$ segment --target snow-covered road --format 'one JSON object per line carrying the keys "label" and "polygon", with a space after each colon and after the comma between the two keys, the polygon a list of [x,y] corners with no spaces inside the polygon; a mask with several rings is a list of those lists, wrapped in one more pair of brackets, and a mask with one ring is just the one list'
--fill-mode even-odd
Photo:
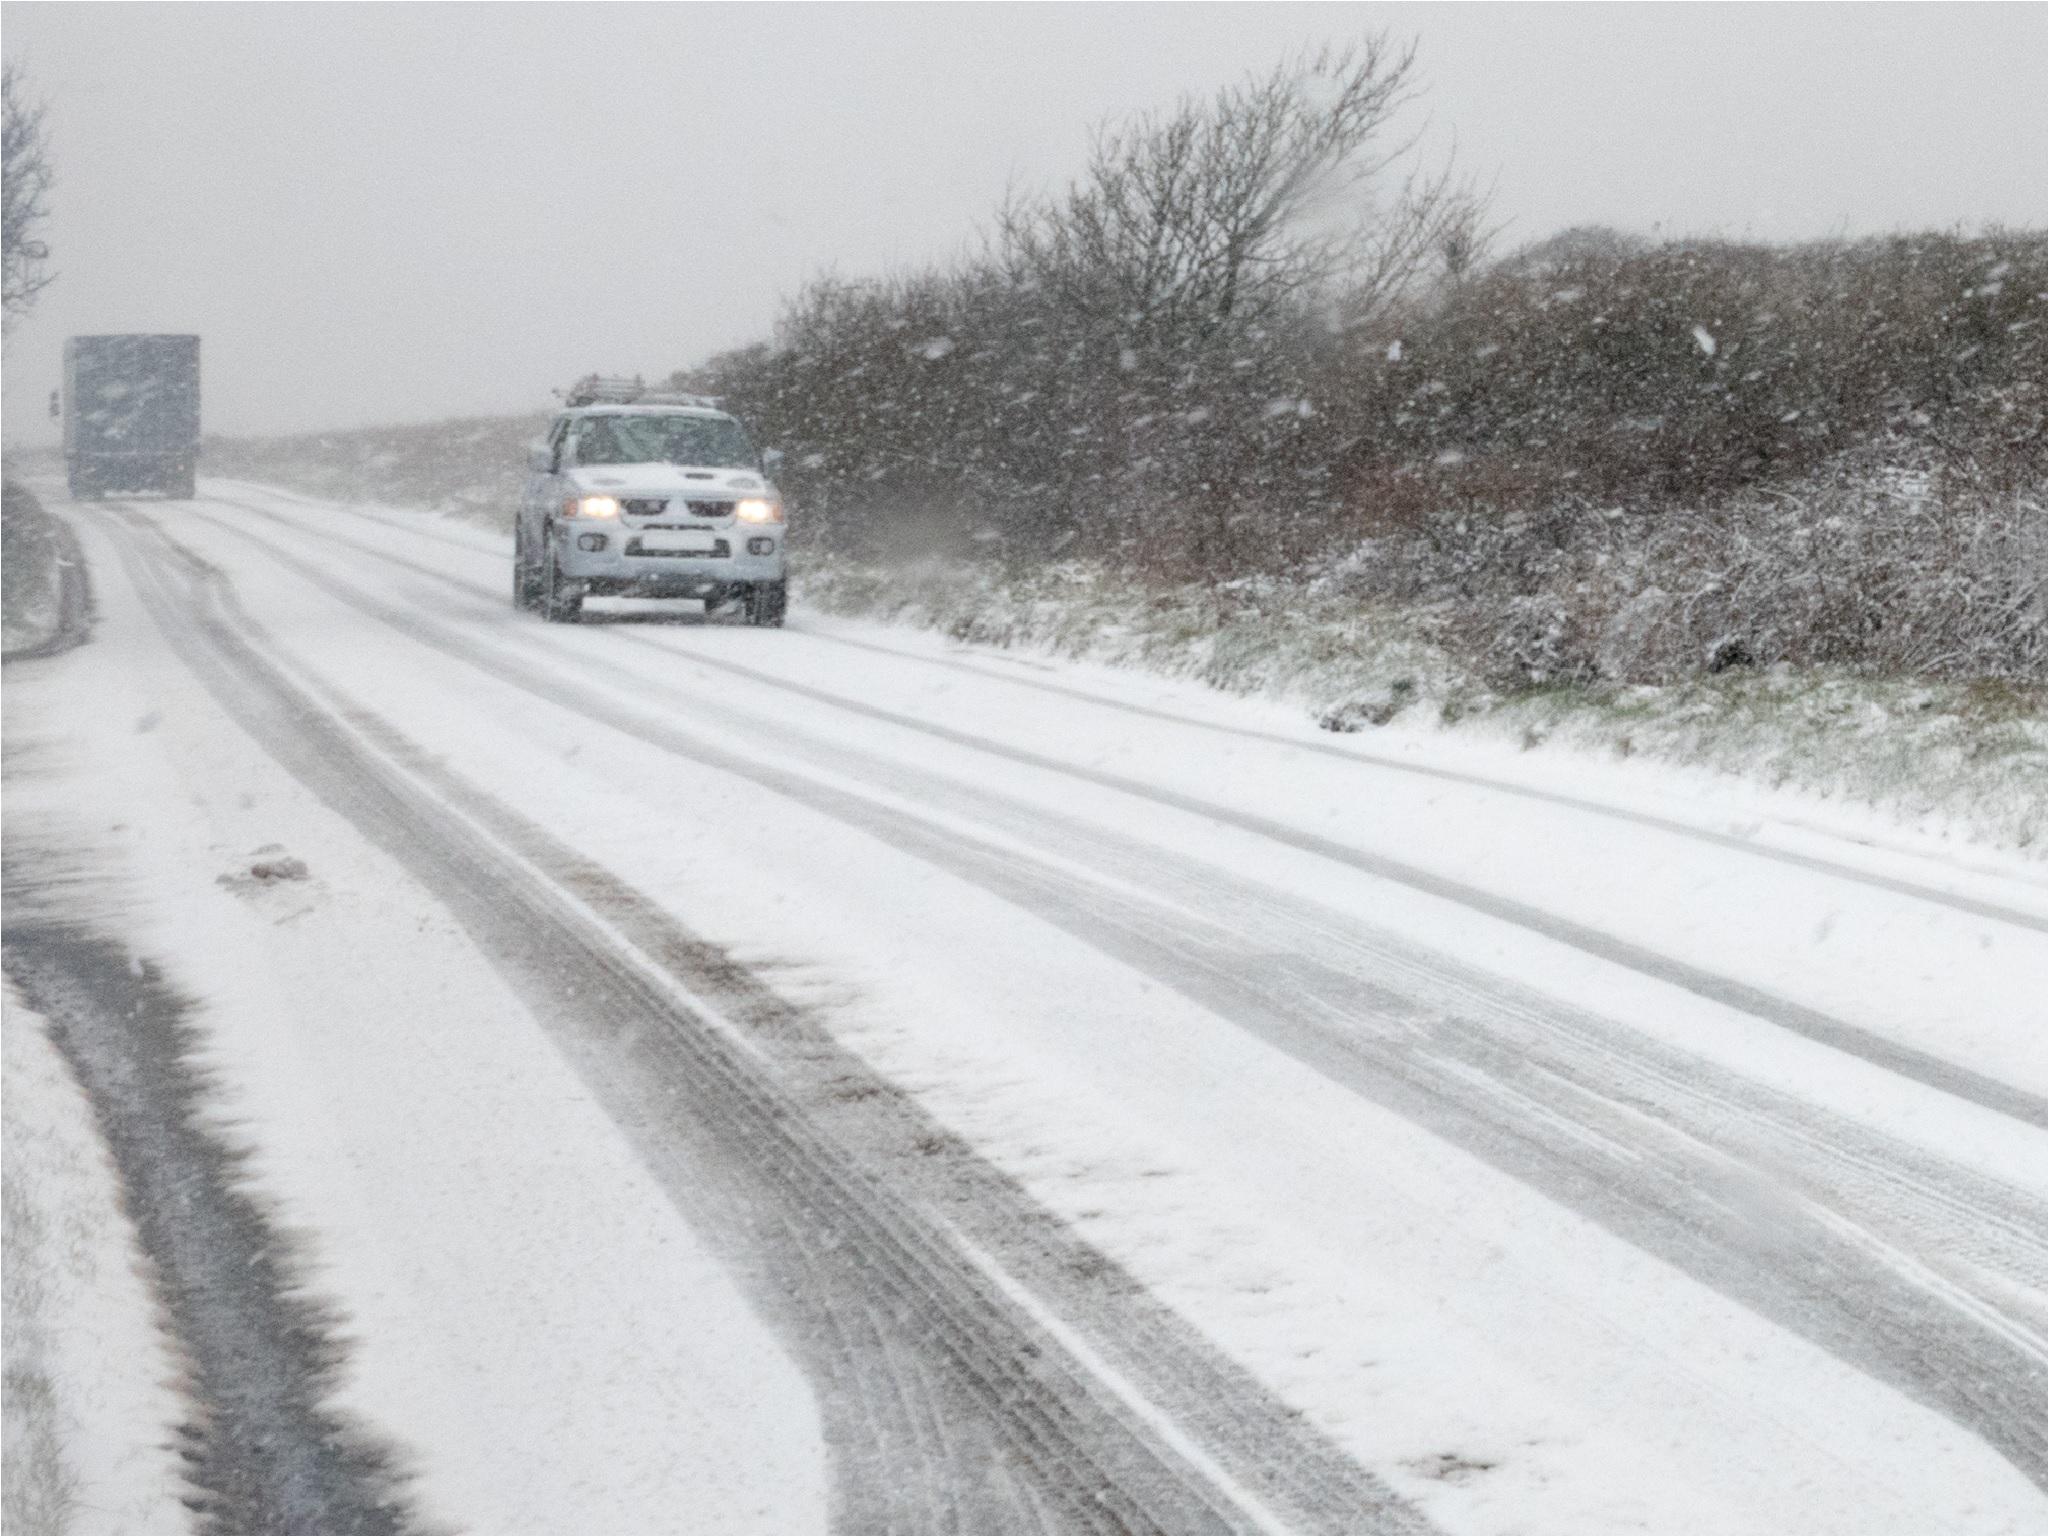
{"label": "snow-covered road", "polygon": [[[10,944],[37,942],[19,916],[117,941],[176,988],[222,1123],[347,1351],[329,1397],[401,1476],[417,1523],[495,1532],[841,1529],[1536,1533],[2024,1533],[2048,1529],[2048,880],[2022,859],[1822,825],[1759,791],[1711,790],[1645,768],[1503,758],[1420,734],[1336,739],[1259,704],[797,612],[781,633],[597,603],[583,626],[550,626],[511,607],[506,542],[451,522],[216,482],[194,503],[67,507],[91,566],[100,622],[82,649],[8,670]],[[252,879],[252,862],[290,857],[307,879]]]}

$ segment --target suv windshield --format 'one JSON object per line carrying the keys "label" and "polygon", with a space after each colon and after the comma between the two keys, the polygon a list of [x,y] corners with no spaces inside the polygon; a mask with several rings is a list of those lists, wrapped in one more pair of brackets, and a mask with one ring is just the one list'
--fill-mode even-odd
{"label": "suv windshield", "polygon": [[635,414],[586,418],[579,427],[576,460],[579,465],[664,463],[711,468],[757,468],[757,459],[745,430],[733,419],[707,416]]}

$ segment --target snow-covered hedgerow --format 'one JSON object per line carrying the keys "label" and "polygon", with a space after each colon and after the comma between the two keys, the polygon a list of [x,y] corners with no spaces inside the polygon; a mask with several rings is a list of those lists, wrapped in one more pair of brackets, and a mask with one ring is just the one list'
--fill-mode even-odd
{"label": "snow-covered hedgerow", "polygon": [[[2048,682],[2048,512],[2048,234],[1918,235],[1784,247],[1684,241],[1655,245],[1607,231],[1572,231],[1500,261],[1443,273],[1362,314],[1336,277],[1269,298],[1259,309],[1098,305],[1086,272],[1041,275],[1006,225],[989,252],[951,267],[870,282],[820,281],[791,303],[775,342],[719,357],[686,378],[720,395],[791,457],[785,481],[815,545],[871,562],[935,550],[1016,575],[1075,557],[1164,586],[1306,576],[1344,564],[1354,594],[1440,613],[1432,638],[1498,686],[1674,680],[1746,665],[1829,665],[1883,677]],[[1116,294],[1125,275],[1108,254],[1096,278]]]}
{"label": "snow-covered hedgerow", "polygon": [[1975,463],[1950,463],[1916,445],[1875,443],[1800,478],[1646,512],[1564,496],[1544,507],[1483,517],[1466,510],[1442,510],[1350,550],[1335,566],[1342,588],[1360,599],[1432,609],[1434,637],[1493,685],[1506,689],[1562,682],[1657,683],[1774,664],[1839,667],[1880,678],[2048,684],[2048,481],[2002,482]]}
{"label": "snow-covered hedgerow", "polygon": [[1576,505],[1648,518],[1714,508],[1741,491],[1780,488],[1881,443],[1888,459],[1936,468],[1945,479],[2024,491],[2048,479],[2048,235],[1928,236],[1783,248],[1681,243],[1644,249],[1620,239],[1554,241],[1354,327],[1332,329],[1313,308],[1253,325],[1219,319],[1183,334],[1082,317],[1001,271],[970,266],[865,284],[818,284],[794,301],[775,344],[727,355],[692,374],[792,456],[784,484],[833,548],[857,553],[913,538],[1032,560],[1073,553],[1177,580],[1296,570],[1373,538],[1435,526],[1478,542],[1490,527]]}

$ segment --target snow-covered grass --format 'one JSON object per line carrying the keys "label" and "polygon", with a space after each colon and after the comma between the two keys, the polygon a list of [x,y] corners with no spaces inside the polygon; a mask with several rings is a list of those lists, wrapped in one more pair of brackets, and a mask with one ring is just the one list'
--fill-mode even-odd
{"label": "snow-covered grass", "polygon": [[5,1474],[0,1523],[11,1536],[64,1536],[77,1531],[162,1536],[189,1529],[168,1443],[178,1404],[169,1383],[174,1368],[142,1276],[133,1230],[119,1207],[118,1184],[82,1095],[44,1033],[44,1022],[7,986],[0,1140],[4,1140]]}
{"label": "snow-covered grass", "polygon": [[4,624],[4,651],[9,655],[46,644],[60,625],[61,586],[59,562],[63,547],[58,526],[27,489],[9,478],[0,492],[0,585],[0,624]]}
{"label": "snow-covered grass", "polygon": [[1427,638],[1436,617],[1423,608],[1361,604],[1335,579],[1250,578],[1216,585],[1157,586],[1085,563],[1063,563],[1020,574],[943,561],[889,567],[812,554],[797,569],[801,597],[824,612],[935,629],[961,642],[1139,668],[1241,695],[1263,695],[1295,703],[1335,731],[1372,730],[1393,724],[1485,734],[1533,749],[1550,744],[1609,758],[1644,756],[1865,806],[1954,835],[2048,856],[2048,691],[2004,683],[1934,683],[1864,678],[1833,669],[1733,669],[1660,686],[1560,682],[1504,692]]}
{"label": "snow-covered grass", "polygon": [[0,1237],[10,1258],[4,1271],[5,1370],[4,1412],[6,1476],[0,1491],[0,1518],[10,1530],[53,1536],[66,1528],[75,1502],[77,1478],[66,1458],[57,1385],[48,1362],[50,1290],[77,1264],[76,1254],[55,1252],[44,1214],[21,1188],[20,1169],[34,1154],[25,1145],[18,1153],[11,1106],[7,1116],[6,1159],[11,1173],[0,1193]]}

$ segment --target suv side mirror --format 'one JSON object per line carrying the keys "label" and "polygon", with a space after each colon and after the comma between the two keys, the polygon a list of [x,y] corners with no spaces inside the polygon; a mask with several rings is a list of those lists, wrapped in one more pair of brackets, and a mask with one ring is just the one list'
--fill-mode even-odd
{"label": "suv side mirror", "polygon": [[777,448],[768,448],[761,453],[761,465],[763,474],[772,478],[780,471],[785,461],[785,453]]}
{"label": "suv side mirror", "polygon": [[530,468],[537,474],[552,474],[556,472],[555,451],[547,439],[537,439],[530,443],[528,447]]}

